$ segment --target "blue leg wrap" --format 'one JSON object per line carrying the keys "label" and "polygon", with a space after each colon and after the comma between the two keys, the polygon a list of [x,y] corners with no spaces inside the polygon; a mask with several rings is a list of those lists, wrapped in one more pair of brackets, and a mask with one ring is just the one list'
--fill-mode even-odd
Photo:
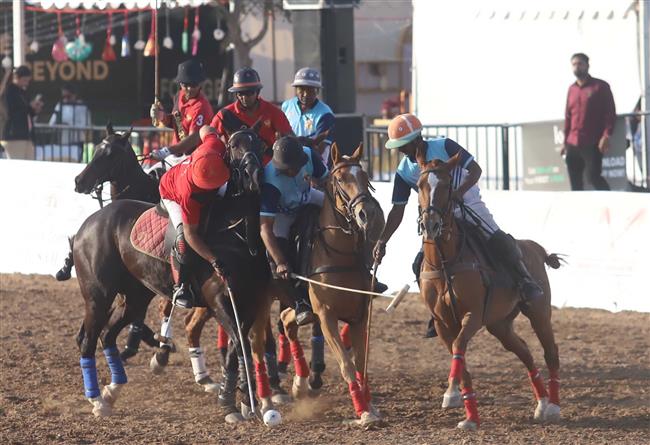
{"label": "blue leg wrap", "polygon": [[127,383],[127,378],[125,370],[123,366],[121,358],[119,356],[119,352],[116,346],[112,346],[103,350],[105,356],[111,372],[111,379],[112,383],[119,384],[123,384]]}
{"label": "blue leg wrap", "polygon": [[319,364],[324,364],[324,336],[312,336],[311,339],[312,352],[311,359],[312,365]]}
{"label": "blue leg wrap", "polygon": [[83,356],[80,360],[80,365],[82,370],[83,382],[84,380],[85,396],[88,398],[94,398],[100,395],[96,366],[95,359],[94,357],[90,358],[83,358]]}

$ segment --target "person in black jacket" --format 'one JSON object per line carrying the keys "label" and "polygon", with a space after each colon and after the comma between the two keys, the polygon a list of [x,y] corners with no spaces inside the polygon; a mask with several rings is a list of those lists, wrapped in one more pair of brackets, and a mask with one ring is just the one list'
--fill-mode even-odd
{"label": "person in black jacket", "polygon": [[14,70],[12,82],[8,84],[3,98],[5,102],[6,114],[1,130],[0,143],[5,149],[5,154],[8,159],[34,159],[34,145],[32,140],[33,134],[32,128],[33,124],[32,119],[43,109],[43,103],[38,97],[29,103],[26,91],[31,79],[31,70],[25,66],[19,66]]}

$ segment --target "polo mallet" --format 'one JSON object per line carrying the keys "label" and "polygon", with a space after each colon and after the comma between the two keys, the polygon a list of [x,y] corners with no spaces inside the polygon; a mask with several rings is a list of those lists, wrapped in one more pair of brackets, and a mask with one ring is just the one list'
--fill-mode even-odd
{"label": "polo mallet", "polygon": [[254,414],[256,413],[255,408],[255,400],[252,387],[250,373],[250,368],[246,351],[245,346],[244,338],[242,332],[237,310],[231,287],[226,279],[224,278],[224,283],[226,287],[227,291],[232,307],[235,318],[236,323],[243,356],[249,395],[251,405],[251,409]]}
{"label": "polo mallet", "polygon": [[323,283],[291,272],[290,277],[296,279],[321,286],[322,287],[345,291],[348,292],[361,294],[391,299],[392,300],[385,312],[392,313],[396,307],[400,304],[410,288],[410,284],[405,284],[402,289],[393,296],[386,295],[376,292],[350,288]]}
{"label": "polo mallet", "polygon": [[[157,105],[161,105],[160,98],[159,65],[159,57],[158,34],[158,4],[159,0],[155,0],[155,8],[152,12],[152,20],[154,20],[154,38],[155,42],[154,49],[154,103]],[[163,123],[158,120],[155,124],[156,127],[164,127]]]}
{"label": "polo mallet", "polygon": [[[372,310],[373,302],[374,298],[369,298],[368,305],[368,315],[366,329],[365,349],[365,353],[363,375],[363,380],[362,385],[367,385],[367,381],[368,379],[367,375],[369,356],[369,344],[370,332],[372,317]],[[376,260],[373,265],[373,269],[371,283],[371,289],[375,289],[376,279],[376,275],[379,263]]]}

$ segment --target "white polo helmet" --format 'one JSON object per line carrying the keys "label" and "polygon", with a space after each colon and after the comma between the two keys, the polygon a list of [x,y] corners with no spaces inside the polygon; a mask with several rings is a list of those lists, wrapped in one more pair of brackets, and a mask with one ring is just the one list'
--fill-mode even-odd
{"label": "white polo helmet", "polygon": [[307,67],[303,67],[297,71],[295,75],[294,80],[291,86],[295,87],[300,86],[306,86],[318,88],[322,88],[321,77],[319,71],[315,69]]}

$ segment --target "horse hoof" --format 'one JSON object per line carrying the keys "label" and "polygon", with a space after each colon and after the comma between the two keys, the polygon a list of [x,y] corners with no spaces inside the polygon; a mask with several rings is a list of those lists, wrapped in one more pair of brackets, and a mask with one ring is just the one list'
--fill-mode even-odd
{"label": "horse hoof", "polygon": [[456,389],[450,393],[446,392],[443,396],[442,409],[448,409],[462,407],[463,405],[462,399],[460,391]]}
{"label": "horse hoof", "polygon": [[457,428],[467,431],[477,431],[478,427],[478,423],[469,419],[467,419],[458,423]]}
{"label": "horse hoof", "polygon": [[165,367],[160,364],[157,359],[157,354],[154,354],[150,362],[150,368],[153,374],[156,375],[160,375],[164,372],[165,368]]}
{"label": "horse hoof", "polygon": [[235,413],[231,413],[225,416],[225,422],[229,424],[233,424],[240,423],[245,421],[244,417],[240,414],[240,413],[236,412]]}
{"label": "horse hoof", "polygon": [[111,383],[110,385],[104,386],[101,396],[104,401],[112,407],[115,403],[121,391],[123,384]]}
{"label": "horse hoof", "polygon": [[304,377],[294,376],[293,384],[292,389],[292,394],[295,399],[299,399],[308,396],[309,391],[308,382],[308,378]]}
{"label": "horse hoof", "polygon": [[197,384],[203,388],[204,392],[212,393],[214,394],[218,394],[221,387],[221,385],[217,383],[216,383],[208,376],[196,382]]}
{"label": "horse hoof", "polygon": [[323,385],[323,381],[320,373],[315,373],[310,376],[309,381],[309,388],[314,391],[317,391],[321,389]]}
{"label": "horse hoof", "polygon": [[352,425],[364,427],[366,428],[377,424],[381,422],[381,418],[373,413],[367,411],[362,413],[359,419],[353,419],[342,422],[347,425]]}
{"label": "horse hoof", "polygon": [[255,417],[255,413],[249,406],[244,404],[245,403],[241,403],[240,410],[241,408],[241,415],[244,420],[249,420]]}
{"label": "horse hoof", "polygon": [[546,397],[539,399],[534,413],[534,420],[537,422],[541,422],[545,420],[545,413],[548,406],[548,400]]}
{"label": "horse hoof", "polygon": [[560,412],[560,406],[557,405],[552,403],[549,403],[546,408],[544,414],[544,420],[548,422],[555,422],[559,421],[561,417]]}
{"label": "horse hoof", "polygon": [[112,413],[112,409],[110,405],[104,401],[102,397],[98,395],[98,397],[88,399],[93,406],[92,412],[94,416],[99,418],[104,417],[109,417]]}

